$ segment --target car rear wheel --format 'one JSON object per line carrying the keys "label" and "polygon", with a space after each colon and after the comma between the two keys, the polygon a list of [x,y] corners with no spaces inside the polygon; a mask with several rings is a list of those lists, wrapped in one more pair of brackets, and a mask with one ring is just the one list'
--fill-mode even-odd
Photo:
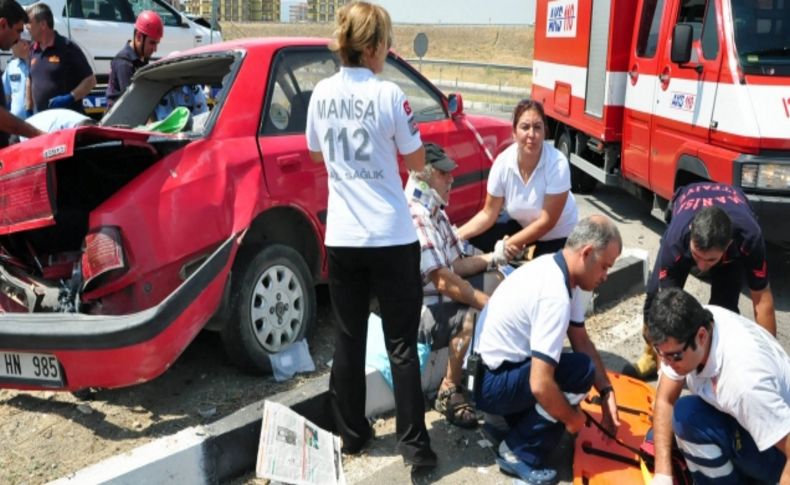
{"label": "car rear wheel", "polygon": [[556,146],[566,157],[570,165],[571,173],[571,189],[573,193],[589,193],[593,192],[597,184],[597,180],[587,174],[575,166],[570,164],[571,146],[571,138],[569,133],[565,128],[558,137]]}
{"label": "car rear wheel", "polygon": [[302,256],[292,248],[278,244],[254,248],[242,248],[234,265],[231,287],[231,317],[226,323],[222,332],[223,343],[232,361],[243,369],[256,374],[271,373],[271,364],[268,356],[282,351],[291,344],[305,337],[316,318],[316,298],[312,277]]}

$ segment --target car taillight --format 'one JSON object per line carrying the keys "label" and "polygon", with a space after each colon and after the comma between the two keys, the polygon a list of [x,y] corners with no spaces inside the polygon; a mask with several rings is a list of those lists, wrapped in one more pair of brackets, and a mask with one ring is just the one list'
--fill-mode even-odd
{"label": "car taillight", "polygon": [[7,227],[17,224],[28,224],[24,228],[40,227],[42,221],[50,221],[52,217],[52,206],[48,180],[48,168],[46,164],[32,167],[9,174],[0,178],[0,185],[2,189],[0,196],[0,213],[2,217],[0,226]]}
{"label": "car taillight", "polygon": [[81,260],[81,267],[83,278],[83,290],[87,291],[125,270],[125,262],[120,229],[116,227],[103,227],[86,235],[84,242],[84,248]]}

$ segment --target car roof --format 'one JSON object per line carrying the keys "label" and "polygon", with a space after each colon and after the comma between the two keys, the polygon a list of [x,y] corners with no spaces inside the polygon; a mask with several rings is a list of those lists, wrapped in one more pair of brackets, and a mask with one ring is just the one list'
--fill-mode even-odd
{"label": "car roof", "polygon": [[301,37],[259,37],[257,38],[246,38],[238,39],[211,44],[177,52],[163,58],[169,60],[183,56],[190,56],[198,54],[238,50],[244,50],[250,52],[262,50],[275,50],[283,47],[294,46],[328,46],[330,40],[325,38]]}

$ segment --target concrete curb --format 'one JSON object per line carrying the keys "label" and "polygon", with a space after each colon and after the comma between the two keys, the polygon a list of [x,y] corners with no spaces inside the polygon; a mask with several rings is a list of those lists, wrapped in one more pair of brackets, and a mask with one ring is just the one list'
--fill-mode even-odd
{"label": "concrete curb", "polygon": [[[170,436],[164,437],[125,453],[115,456],[50,483],[59,485],[112,483],[117,484],[129,484],[220,483],[250,472],[255,468],[263,405],[261,400],[209,425],[189,428]],[[597,311],[627,297],[644,290],[647,272],[647,253],[625,251],[608,275],[608,280],[594,292],[587,311]],[[329,375],[325,374],[308,380],[295,389],[271,396],[266,399],[286,405],[324,429],[333,429],[327,411]],[[368,406],[368,414],[378,414],[391,410],[395,403],[391,392],[379,374],[373,370],[367,376],[368,394],[377,397]],[[441,357],[432,359],[423,377],[424,387],[433,385],[437,374],[440,379],[444,372],[435,372],[446,365],[446,353]]]}
{"label": "concrete curb", "polygon": [[[263,404],[261,400],[209,425],[192,427],[143,445],[130,451],[110,458],[50,483],[59,485],[112,483],[117,484],[183,484],[218,483],[254,470],[261,426]],[[326,403],[329,375],[325,374],[308,380],[295,389],[271,396],[267,399],[286,405],[323,428],[328,429],[330,425],[326,411]]]}

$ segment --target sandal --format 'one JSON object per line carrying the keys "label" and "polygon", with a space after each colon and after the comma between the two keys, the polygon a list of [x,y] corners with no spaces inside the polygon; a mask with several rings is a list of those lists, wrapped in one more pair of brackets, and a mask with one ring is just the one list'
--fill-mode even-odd
{"label": "sandal", "polygon": [[[465,394],[465,390],[461,385],[452,386],[444,390],[440,390],[435,401],[434,406],[437,411],[443,414],[450,423],[465,428],[475,428],[478,424],[478,418],[474,408],[467,399]],[[453,396],[458,396],[454,400]]]}

